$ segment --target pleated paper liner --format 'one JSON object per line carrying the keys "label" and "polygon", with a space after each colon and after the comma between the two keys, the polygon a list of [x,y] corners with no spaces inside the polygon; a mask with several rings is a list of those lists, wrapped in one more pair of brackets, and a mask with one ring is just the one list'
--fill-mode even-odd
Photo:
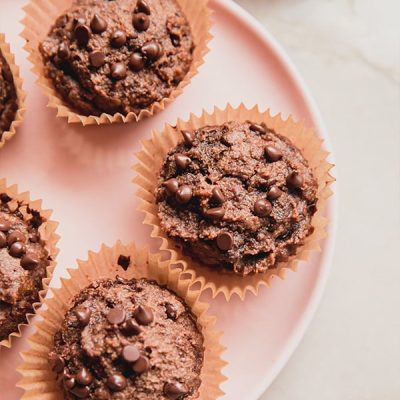
{"label": "pleated paper liner", "polygon": [[190,24],[195,47],[191,66],[186,76],[172,92],[170,96],[152,104],[149,108],[141,110],[138,114],[131,112],[126,115],[118,113],[113,115],[104,113],[99,116],[85,116],[74,111],[61,97],[54,88],[52,81],[45,76],[44,67],[39,49],[39,45],[46,36],[59,15],[66,11],[72,4],[74,0],[31,0],[24,8],[25,14],[23,21],[24,29],[21,35],[26,41],[25,49],[29,52],[29,59],[33,65],[33,71],[38,77],[38,82],[44,93],[49,99],[48,107],[57,109],[57,116],[67,118],[69,123],[80,123],[84,125],[93,125],[136,122],[144,118],[149,117],[162,110],[169,104],[173,102],[176,97],[182,93],[183,89],[197,73],[199,68],[204,62],[204,57],[209,50],[208,43],[212,37],[210,32],[211,22],[211,12],[208,6],[208,0],[177,0]]}
{"label": "pleated paper liner", "polygon": [[[60,237],[56,234],[57,222],[50,220],[52,212],[52,210],[46,210],[42,209],[42,200],[30,200],[29,192],[19,193],[17,185],[7,186],[6,179],[0,179],[0,194],[5,193],[12,199],[10,203],[17,201],[27,206],[31,209],[39,212],[44,219],[43,223],[39,228],[39,232],[42,240],[45,242],[47,250],[51,259],[50,263],[46,270],[46,276],[42,281],[42,290],[39,291],[39,302],[33,304],[34,313],[39,309],[47,293],[48,287],[56,265],[55,259],[58,253],[57,243]],[[31,313],[26,315],[26,323],[20,324],[17,331],[9,335],[8,339],[0,340],[0,348],[3,346],[9,348],[12,346],[12,337],[21,337],[21,331],[22,327],[28,325],[31,321],[35,314]]]}
{"label": "pleated paper liner", "polygon": [[[38,400],[54,400],[63,398],[61,391],[56,382],[55,376],[48,366],[48,355],[53,345],[54,334],[60,329],[65,314],[69,308],[73,297],[95,280],[103,278],[115,279],[117,275],[126,279],[139,278],[146,278],[155,280],[161,285],[165,285],[181,297],[191,309],[196,316],[204,337],[204,361],[201,373],[200,400],[207,400],[216,399],[223,395],[220,385],[226,379],[220,370],[227,364],[221,358],[221,354],[225,349],[219,344],[219,339],[222,333],[215,330],[215,324],[216,318],[207,314],[209,305],[199,301],[200,291],[192,289],[192,280],[184,279],[180,270],[171,268],[170,262],[161,260],[160,255],[150,253],[147,248],[136,248],[135,244],[124,245],[119,241],[111,248],[103,245],[99,253],[89,252],[88,261],[78,261],[78,269],[68,269],[70,278],[62,279],[61,288],[51,290],[53,295],[45,301],[45,306],[39,313],[40,317],[34,324],[36,331],[34,335],[28,339],[29,349],[21,355],[25,363],[17,370],[24,376],[17,385],[26,391],[21,399]],[[120,254],[131,257],[131,263],[125,272],[117,263]]]}
{"label": "pleated paper liner", "polygon": [[6,141],[10,140],[16,133],[18,127],[22,124],[23,117],[25,110],[25,101],[26,95],[22,88],[23,82],[20,76],[19,67],[15,63],[15,59],[13,54],[11,53],[9,44],[6,43],[4,34],[0,33],[0,51],[3,56],[8,64],[11,70],[13,77],[14,85],[16,89],[17,96],[18,106],[14,119],[10,126],[8,130],[3,132],[3,134],[0,138],[0,149],[5,145]]}
{"label": "pleated paper liner", "polygon": [[[170,258],[186,272],[191,274],[194,280],[199,281],[203,289],[211,288],[213,298],[222,292],[228,302],[232,295],[236,294],[243,300],[247,292],[251,292],[257,295],[260,285],[270,286],[274,275],[284,279],[286,269],[296,270],[296,264],[301,260],[307,260],[312,251],[320,251],[320,242],[326,235],[325,228],[328,222],[324,215],[324,210],[328,199],[332,194],[330,186],[335,179],[331,176],[330,171],[333,166],[327,160],[329,153],[323,149],[323,140],[318,137],[312,128],[308,128],[301,122],[295,122],[291,116],[286,120],[282,119],[281,115],[272,116],[269,110],[260,112],[257,106],[248,110],[242,103],[237,109],[228,104],[224,110],[215,108],[212,113],[203,112],[199,117],[191,114],[189,120],[185,121],[178,119],[176,126],[165,125],[163,132],[153,132],[151,139],[142,142],[142,150],[136,154],[138,162],[133,168],[136,173],[134,181],[139,187],[137,194],[140,200],[139,210],[145,213],[144,223],[152,227],[151,237],[162,239],[161,249],[170,252]],[[182,141],[180,130],[198,129],[208,125],[219,125],[231,120],[242,121],[249,120],[256,123],[264,122],[267,127],[288,138],[300,149],[307,160],[318,182],[318,188],[317,195],[318,199],[317,210],[311,221],[315,231],[306,238],[304,245],[292,256],[285,262],[278,263],[274,268],[262,274],[258,274],[242,277],[229,272],[216,271],[210,267],[200,264],[185,256],[177,245],[162,231],[157,213],[158,209],[155,200],[155,190],[163,161],[169,150]]]}

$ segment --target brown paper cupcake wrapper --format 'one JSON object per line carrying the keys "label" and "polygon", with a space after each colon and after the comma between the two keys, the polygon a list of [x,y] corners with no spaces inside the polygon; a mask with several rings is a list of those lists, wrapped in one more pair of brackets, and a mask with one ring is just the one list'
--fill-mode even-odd
{"label": "brown paper cupcake wrapper", "polygon": [[[329,172],[333,166],[327,160],[329,153],[323,149],[323,140],[318,137],[312,129],[305,127],[302,122],[296,122],[290,117],[286,120],[282,119],[281,115],[271,116],[270,111],[260,112],[257,106],[249,110],[242,103],[237,109],[229,105],[223,110],[217,108],[210,114],[204,111],[200,117],[191,114],[188,121],[178,120],[176,128],[166,124],[162,133],[153,132],[151,139],[143,142],[142,150],[136,154],[138,162],[133,168],[136,173],[134,181],[139,187],[137,194],[141,203],[138,209],[145,214],[144,223],[152,227],[152,237],[161,239],[162,244],[160,249],[168,251],[172,260],[177,264],[181,265],[184,271],[191,274],[194,280],[200,282],[203,289],[211,288],[213,297],[222,292],[228,302],[232,295],[236,294],[243,300],[248,291],[257,294],[260,286],[264,285],[269,287],[274,276],[284,278],[286,269],[296,270],[296,266],[299,260],[307,260],[311,252],[320,250],[320,242],[326,235],[325,227],[329,221],[324,217],[324,210],[327,200],[332,194],[330,186],[335,179],[331,176]],[[287,137],[300,149],[312,168],[318,183],[318,209],[312,220],[314,231],[305,241],[304,245],[298,249],[297,254],[290,257],[288,261],[279,263],[276,267],[263,274],[259,274],[243,277],[227,272],[216,271],[209,267],[200,264],[185,256],[170,238],[162,231],[157,213],[157,207],[154,194],[162,164],[168,151],[182,141],[180,130],[196,129],[209,125],[218,125],[231,120],[244,121],[248,120],[258,123],[265,122],[268,127]]]}
{"label": "brown paper cupcake wrapper", "polygon": [[18,108],[14,120],[11,124],[8,130],[3,132],[3,134],[0,138],[0,149],[5,145],[6,141],[10,140],[17,132],[17,128],[21,125],[25,111],[25,102],[26,94],[22,88],[23,82],[20,76],[19,67],[15,63],[15,59],[13,55],[10,50],[10,46],[6,43],[4,34],[0,33],[0,50],[8,64],[10,68],[12,73],[17,94],[18,104]]}
{"label": "brown paper cupcake wrapper", "polygon": [[[21,355],[25,363],[17,370],[24,376],[17,385],[26,391],[21,399],[38,400],[51,400],[63,398],[55,378],[48,365],[48,354],[53,344],[54,335],[60,328],[65,314],[69,308],[72,298],[96,279],[107,278],[114,279],[117,275],[126,279],[137,278],[146,278],[156,280],[160,285],[165,285],[183,298],[197,318],[203,334],[205,351],[203,367],[201,373],[200,400],[207,400],[216,399],[223,395],[220,385],[226,379],[220,370],[227,364],[221,358],[221,354],[225,349],[219,344],[219,339],[222,333],[215,330],[214,325],[217,318],[209,316],[207,312],[209,305],[199,301],[200,291],[191,288],[192,281],[188,279],[183,279],[181,271],[177,269],[172,269],[169,261],[161,261],[159,254],[150,254],[147,248],[136,248],[135,244],[125,245],[118,241],[115,246],[111,248],[103,245],[99,253],[89,252],[88,261],[78,261],[78,269],[69,269],[70,279],[62,279],[61,289],[51,289],[54,296],[45,300],[46,309],[40,310],[39,314],[42,318],[35,322],[36,333],[28,340],[30,348]],[[116,263],[121,254],[131,257],[131,266],[125,271]]]}
{"label": "brown paper cupcake wrapper", "polygon": [[[42,210],[42,200],[30,200],[29,192],[19,193],[17,185],[7,186],[6,179],[0,179],[0,194],[5,193],[14,201],[18,201],[28,205],[30,209],[34,210],[39,212],[41,216],[45,218],[45,222],[40,226],[39,230],[41,237],[46,243],[46,248],[51,258],[50,264],[46,270],[46,276],[42,281],[42,290],[39,291],[39,302],[33,304],[33,308],[35,312],[39,309],[47,293],[48,287],[56,265],[55,259],[58,253],[57,243],[60,237],[56,234],[57,222],[50,220],[52,210]],[[32,319],[36,315],[33,313],[26,315],[27,322],[18,326],[18,331],[15,332],[9,335],[8,339],[0,340],[0,348],[3,346],[9,348],[12,346],[12,337],[21,337],[22,333],[22,327],[30,324]]]}
{"label": "brown paper cupcake wrapper", "polygon": [[169,97],[154,103],[147,109],[141,110],[138,114],[131,112],[125,115],[119,113],[112,115],[104,113],[99,116],[87,116],[78,114],[65,103],[54,88],[52,81],[45,76],[43,62],[38,48],[40,43],[47,35],[51,27],[55,22],[58,16],[71,6],[72,0],[32,0],[24,7],[25,15],[23,21],[24,29],[21,35],[26,41],[25,49],[29,52],[29,59],[33,65],[33,71],[38,77],[38,82],[44,93],[49,99],[48,107],[57,109],[57,117],[67,118],[69,123],[80,123],[84,125],[100,125],[104,124],[136,122],[144,118],[149,117],[162,110],[169,104],[173,102],[176,97],[182,93],[183,89],[197,73],[199,68],[204,62],[204,57],[209,50],[207,46],[212,37],[210,30],[211,22],[210,18],[211,12],[208,6],[208,0],[177,0],[180,5],[190,24],[195,45],[191,67],[186,76],[172,92]]}

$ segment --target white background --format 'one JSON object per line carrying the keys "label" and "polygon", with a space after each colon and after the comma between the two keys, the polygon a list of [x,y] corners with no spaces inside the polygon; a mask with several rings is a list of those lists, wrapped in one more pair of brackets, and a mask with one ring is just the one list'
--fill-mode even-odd
{"label": "white background", "polygon": [[399,30],[400,4],[399,0],[238,0],[240,4],[260,20],[285,48],[305,79],[320,108],[330,135],[336,159],[339,194],[339,228],[332,272],[321,305],[303,341],[283,371],[261,399],[270,400],[400,400],[400,266],[399,257],[400,241],[399,194],[400,180],[399,163],[400,111]]}

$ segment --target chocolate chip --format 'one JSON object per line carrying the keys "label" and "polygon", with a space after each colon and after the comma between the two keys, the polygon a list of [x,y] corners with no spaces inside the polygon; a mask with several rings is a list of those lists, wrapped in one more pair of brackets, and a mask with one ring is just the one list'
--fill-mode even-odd
{"label": "chocolate chip", "polygon": [[86,307],[80,306],[74,310],[74,313],[81,327],[85,326],[89,323],[91,314],[91,310],[90,309]]}
{"label": "chocolate chip", "polygon": [[108,400],[110,399],[110,395],[108,391],[102,388],[98,388],[95,393],[96,399],[97,400]]}
{"label": "chocolate chip", "polygon": [[7,221],[3,220],[1,221],[0,222],[0,232],[8,232],[11,228],[11,224]]}
{"label": "chocolate chip", "polygon": [[40,260],[36,254],[32,252],[29,252],[22,257],[21,262],[21,266],[26,270],[32,270],[38,266]]}
{"label": "chocolate chip", "polygon": [[86,46],[88,43],[90,39],[91,35],[89,27],[85,25],[79,25],[81,24],[77,25],[74,31],[76,39],[81,46]]}
{"label": "chocolate chip", "polygon": [[7,238],[4,232],[0,231],[0,249],[6,247],[7,245]]}
{"label": "chocolate chip", "polygon": [[90,391],[88,387],[84,386],[85,387],[76,386],[70,390],[71,393],[80,399],[84,399],[88,397],[90,395]]}
{"label": "chocolate chip", "polygon": [[165,395],[170,399],[176,400],[187,393],[189,391],[188,390],[185,385],[184,385],[179,382],[175,382],[171,383],[165,383],[163,390]]}
{"label": "chocolate chip", "polygon": [[275,162],[281,159],[282,157],[282,152],[278,149],[275,147],[271,145],[267,145],[264,149],[265,154],[268,160],[272,162]]}
{"label": "chocolate chip", "polygon": [[121,355],[122,359],[127,362],[132,363],[138,360],[140,356],[140,353],[136,346],[132,345],[126,345],[122,350]]}
{"label": "chocolate chip", "polygon": [[293,188],[301,188],[301,187],[303,183],[303,178],[298,172],[294,171],[287,177],[286,181],[287,185]]}
{"label": "chocolate chip", "polygon": [[93,377],[91,373],[86,367],[82,367],[78,372],[75,377],[77,383],[83,386],[85,386],[90,385],[93,380]]}
{"label": "chocolate chip", "polygon": [[267,196],[269,200],[275,200],[279,198],[282,194],[282,191],[276,186],[272,186],[268,192],[268,194]]}
{"label": "chocolate chip", "polygon": [[92,19],[91,22],[90,26],[93,33],[95,33],[99,34],[105,31],[106,30],[108,25],[105,19],[101,18],[99,15],[95,14]]}
{"label": "chocolate chip", "polygon": [[55,373],[60,373],[64,370],[65,364],[63,358],[58,355],[54,353],[50,353],[48,359],[49,365],[52,371],[57,372]]}
{"label": "chocolate chip", "polygon": [[263,134],[267,133],[266,132],[266,130],[262,125],[258,124],[253,124],[251,125],[250,126],[250,130],[251,130],[258,133]]}
{"label": "chocolate chip", "polygon": [[177,317],[177,309],[172,304],[168,303],[165,305],[166,313],[167,317],[175,321]]}
{"label": "chocolate chip", "polygon": [[155,61],[159,59],[162,55],[163,54],[163,50],[161,46],[158,42],[154,41],[151,41],[144,44],[141,49],[142,52],[147,59],[151,61]]}
{"label": "chocolate chip", "polygon": [[150,308],[146,306],[140,306],[135,310],[134,317],[140,325],[148,325],[152,322],[153,322],[154,317],[151,308]]}
{"label": "chocolate chip", "polygon": [[69,58],[70,54],[69,45],[64,42],[63,42],[59,45],[58,49],[57,54],[59,58],[64,60]]}
{"label": "chocolate chip", "polygon": [[225,197],[221,190],[218,188],[213,188],[212,191],[212,200],[213,200],[218,203],[222,204],[225,200]]}
{"label": "chocolate chip", "polygon": [[126,317],[126,314],[124,310],[120,308],[114,308],[110,310],[107,315],[107,319],[111,325],[112,324],[118,325],[124,322]]}
{"label": "chocolate chip", "polygon": [[178,191],[179,187],[179,183],[177,179],[173,178],[163,182],[163,185],[166,189],[169,194],[174,194]]}
{"label": "chocolate chip", "polygon": [[22,232],[18,231],[14,231],[8,235],[7,240],[8,245],[10,246],[14,243],[16,242],[20,242],[25,243],[26,239],[25,235]]}
{"label": "chocolate chip", "polygon": [[13,257],[18,258],[22,257],[26,250],[26,248],[24,244],[20,242],[16,242],[12,244],[9,249],[9,254]]}
{"label": "chocolate chip", "polygon": [[224,217],[225,213],[225,209],[222,207],[214,207],[216,208],[211,208],[204,211],[204,215],[209,218],[212,219],[220,219]]}
{"label": "chocolate chip", "polygon": [[147,357],[143,356],[140,356],[138,360],[133,364],[132,369],[138,374],[144,373],[145,372],[149,369],[150,365],[150,363]]}
{"label": "chocolate chip", "polygon": [[222,232],[220,233],[219,233],[216,240],[218,248],[223,251],[227,251],[231,249],[233,246],[233,238],[231,234],[227,232]]}
{"label": "chocolate chip", "polygon": [[0,195],[0,199],[2,203],[9,203],[7,202],[11,201],[11,197],[9,196],[5,193],[1,193]]}
{"label": "chocolate chip", "polygon": [[116,373],[108,377],[107,381],[107,385],[112,391],[116,392],[124,390],[126,388],[127,384],[126,378],[123,375]]}
{"label": "chocolate chip", "polygon": [[122,47],[126,42],[127,38],[126,39],[126,34],[122,31],[120,30],[118,30],[114,32],[111,38],[111,43],[113,47],[118,48]]}
{"label": "chocolate chip", "polygon": [[272,209],[272,205],[271,204],[268,200],[264,199],[260,199],[256,201],[254,205],[254,213],[258,216],[263,217],[267,216],[271,213]]}
{"label": "chocolate chip", "polygon": [[180,44],[180,36],[177,35],[172,33],[171,35],[170,33],[170,37],[171,43],[172,43],[174,47],[178,47]]}
{"label": "chocolate chip", "polygon": [[151,14],[151,11],[149,5],[145,2],[147,1],[142,0],[138,0],[136,6],[135,11],[136,13],[140,12],[149,15]]}
{"label": "chocolate chip", "polygon": [[193,146],[192,145],[195,139],[195,133],[191,131],[182,130],[181,133],[183,137],[185,144],[189,146]]}
{"label": "chocolate chip", "polygon": [[150,18],[144,13],[135,13],[133,16],[133,26],[134,26],[136,30],[140,32],[145,31],[149,28],[150,22]]}
{"label": "chocolate chip", "polygon": [[175,197],[177,202],[180,204],[185,204],[189,202],[192,198],[193,194],[192,189],[191,187],[187,185],[184,185],[180,187],[176,193]]}
{"label": "chocolate chip", "polygon": [[91,52],[89,56],[89,60],[91,65],[94,67],[98,68],[104,65],[105,61],[105,55],[102,51],[96,50],[92,52]]}
{"label": "chocolate chip", "polygon": [[128,319],[128,320],[124,322],[124,323],[121,327],[121,329],[124,334],[129,336],[136,335],[140,334],[141,330],[140,326],[132,319]]}
{"label": "chocolate chip", "polygon": [[128,268],[130,264],[131,260],[130,256],[126,256],[121,254],[119,257],[117,262],[119,266],[120,266],[126,271]]}
{"label": "chocolate chip", "polygon": [[187,168],[191,161],[192,160],[188,157],[180,153],[176,153],[174,157],[175,162],[178,168],[182,169],[182,170]]}
{"label": "chocolate chip", "polygon": [[116,80],[120,80],[125,78],[127,76],[127,72],[125,64],[121,63],[113,63],[111,66],[111,77]]}
{"label": "chocolate chip", "polygon": [[137,72],[143,69],[145,65],[144,59],[141,53],[133,53],[130,58],[129,63],[129,67],[130,65],[131,69]]}
{"label": "chocolate chip", "polygon": [[75,378],[68,374],[69,375],[64,376],[63,381],[63,383],[66,389],[69,390],[70,390],[75,386],[76,382],[75,383]]}

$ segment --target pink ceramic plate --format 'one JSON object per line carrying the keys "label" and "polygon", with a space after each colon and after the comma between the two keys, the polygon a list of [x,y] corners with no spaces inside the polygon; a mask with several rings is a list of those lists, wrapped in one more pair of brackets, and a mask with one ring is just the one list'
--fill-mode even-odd
{"label": "pink ceramic plate", "polygon": [[[8,179],[9,183],[18,183],[21,190],[29,190],[34,198],[43,198],[45,208],[54,208],[54,218],[60,221],[59,232],[61,236],[57,275],[64,274],[65,267],[75,265],[75,258],[85,258],[89,249],[97,250],[102,242],[112,245],[118,238],[128,242],[133,239],[139,243],[149,243],[149,229],[142,226],[142,215],[135,211],[137,205],[130,167],[133,163],[133,153],[139,149],[139,141],[149,136],[151,129],[161,129],[165,122],[173,123],[179,117],[187,117],[189,112],[200,113],[203,107],[210,111],[215,104],[223,108],[228,101],[237,106],[242,100],[248,107],[258,103],[262,109],[270,107],[273,113],[282,112],[286,117],[289,113],[315,127],[324,139],[328,139],[317,109],[302,80],[289,60],[278,44],[262,26],[232,1],[214,0],[210,3],[214,11],[214,38],[204,66],[176,102],[161,114],[137,124],[103,127],[68,126],[64,120],[56,119],[54,109],[46,109],[46,100],[36,85],[19,36],[21,25],[23,0],[0,0],[0,30],[5,32],[20,65],[28,94],[25,122],[16,136],[0,152],[0,176]],[[228,348],[225,357],[230,363],[224,373],[230,378],[223,386],[228,400],[256,400],[268,386],[284,365],[302,337],[318,304],[330,267],[334,236],[335,204],[331,199],[327,212],[331,222],[328,236],[323,245],[323,250],[305,264],[300,264],[297,273],[289,272],[285,281],[275,280],[271,289],[262,288],[258,297],[249,294],[244,303],[235,298],[228,305],[221,297],[212,302],[212,311],[219,317],[218,326],[226,332],[223,341]],[[21,361],[17,353],[25,347],[29,330],[25,330],[23,338],[15,341],[12,350],[0,350],[0,399],[18,400],[22,392],[14,387],[19,375],[14,371]]]}

